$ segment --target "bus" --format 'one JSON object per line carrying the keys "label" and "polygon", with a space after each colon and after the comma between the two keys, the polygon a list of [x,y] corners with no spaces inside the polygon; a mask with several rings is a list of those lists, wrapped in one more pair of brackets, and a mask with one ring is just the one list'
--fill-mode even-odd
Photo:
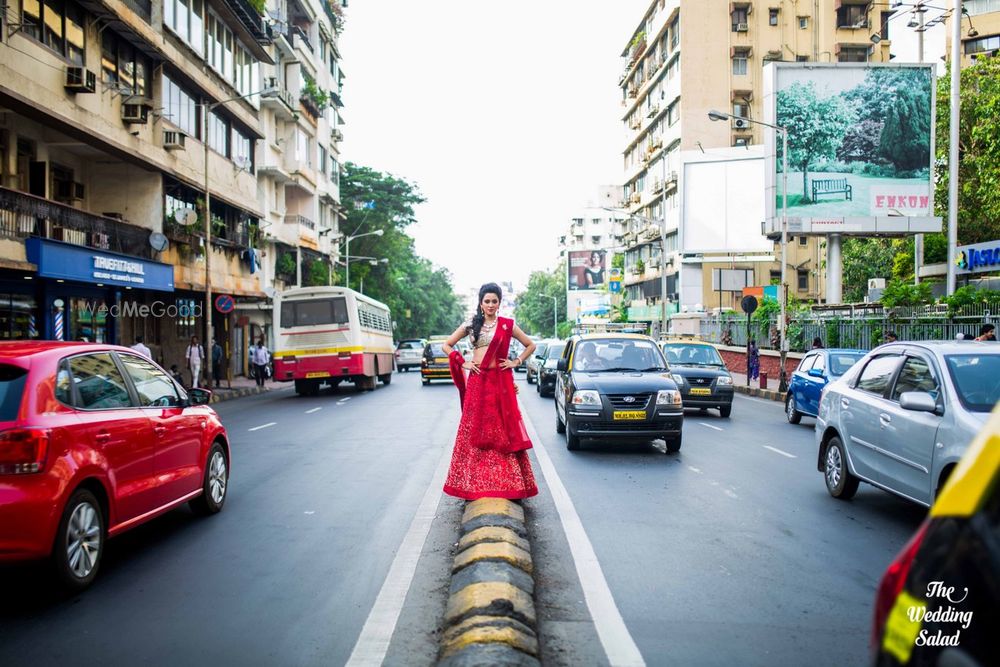
{"label": "bus", "polygon": [[374,390],[378,381],[389,385],[394,367],[393,325],[389,308],[382,303],[345,287],[296,287],[276,294],[274,300],[274,321],[277,331],[274,354],[274,381],[294,382],[296,393],[302,395],[316,395],[324,384],[335,387],[342,381],[352,381],[359,389]]}

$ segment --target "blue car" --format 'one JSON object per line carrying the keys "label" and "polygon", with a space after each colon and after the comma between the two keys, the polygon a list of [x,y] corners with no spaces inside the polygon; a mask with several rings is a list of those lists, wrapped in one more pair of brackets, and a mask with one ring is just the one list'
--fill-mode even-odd
{"label": "blue car", "polygon": [[785,401],[785,411],[788,422],[792,424],[798,424],[803,416],[815,417],[818,413],[820,397],[823,389],[828,383],[840,377],[865,355],[867,351],[855,349],[815,349],[808,352],[792,376]]}

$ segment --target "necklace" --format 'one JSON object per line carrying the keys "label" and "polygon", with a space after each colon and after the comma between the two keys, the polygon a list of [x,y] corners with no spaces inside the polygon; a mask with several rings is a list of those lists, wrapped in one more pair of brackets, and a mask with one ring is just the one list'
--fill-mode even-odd
{"label": "necklace", "polygon": [[497,323],[497,319],[494,319],[492,323],[486,323],[485,320],[481,328],[482,331],[489,331],[495,328]]}

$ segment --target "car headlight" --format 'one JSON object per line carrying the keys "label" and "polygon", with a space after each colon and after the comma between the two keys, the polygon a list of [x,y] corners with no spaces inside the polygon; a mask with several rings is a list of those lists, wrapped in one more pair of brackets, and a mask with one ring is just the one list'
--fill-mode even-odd
{"label": "car headlight", "polygon": [[677,406],[682,405],[681,393],[676,390],[660,390],[657,395],[656,405],[672,405]]}
{"label": "car headlight", "polygon": [[682,386],[685,382],[684,377],[675,373],[671,373],[671,377],[678,386]]}
{"label": "car headlight", "polygon": [[595,390],[578,390],[573,393],[572,403],[577,406],[598,407],[602,405],[599,392]]}
{"label": "car headlight", "polygon": [[729,386],[733,384],[732,376],[721,376],[717,378],[717,385],[723,386]]}

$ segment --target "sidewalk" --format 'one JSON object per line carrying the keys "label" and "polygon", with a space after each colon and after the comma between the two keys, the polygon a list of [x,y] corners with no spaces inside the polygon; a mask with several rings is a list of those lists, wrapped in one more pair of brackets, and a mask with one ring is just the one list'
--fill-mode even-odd
{"label": "sidewalk", "polygon": [[747,377],[745,373],[731,372],[733,379],[735,392],[781,402],[784,398],[778,390],[780,383],[778,378],[774,377],[768,377],[767,388],[761,388],[760,379],[752,380],[749,387],[747,384]]}
{"label": "sidewalk", "polygon": [[242,376],[238,376],[233,378],[230,382],[222,381],[220,387],[203,387],[213,392],[211,403],[216,403],[237,398],[264,393],[273,389],[284,388],[291,385],[285,384],[277,385],[270,380],[266,381],[264,387],[257,387],[255,379]]}

